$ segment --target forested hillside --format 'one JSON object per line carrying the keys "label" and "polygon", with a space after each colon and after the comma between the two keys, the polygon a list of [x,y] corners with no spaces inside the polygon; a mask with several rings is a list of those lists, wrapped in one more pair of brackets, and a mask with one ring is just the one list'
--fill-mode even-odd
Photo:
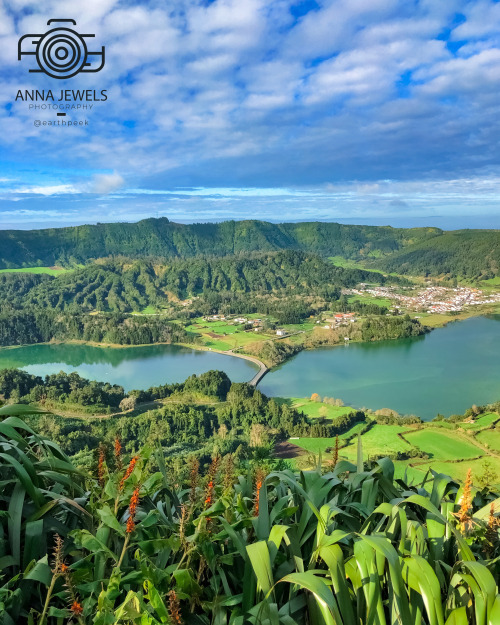
{"label": "forested hillside", "polygon": [[115,260],[105,260],[57,277],[17,273],[0,274],[0,302],[13,308],[24,309],[31,307],[80,312],[96,310],[122,312],[138,311],[148,306],[162,307],[170,300],[211,293],[266,293],[287,291],[294,294],[318,294],[333,299],[338,299],[341,287],[349,287],[366,280],[384,282],[382,274],[338,267],[316,255],[303,252],[283,251],[270,253],[255,253],[247,256],[215,257],[202,257],[188,260],[178,259],[167,261],[119,259]]}
{"label": "forested hillside", "polygon": [[360,258],[391,253],[407,245],[438,236],[443,232],[436,228],[399,229],[389,227],[364,226],[314,222],[306,223],[274,224],[260,221],[231,221],[219,223],[195,224],[175,224],[165,218],[144,220],[137,223],[117,223],[90,225],[53,229],[22,231],[5,230],[0,232],[0,268],[9,268],[38,266],[69,265],[111,255],[124,255],[134,257],[157,256],[166,258],[181,257],[185,258],[208,254],[220,256],[257,251],[275,251],[283,249],[291,249],[317,253],[326,256],[340,255],[346,258]]}
{"label": "forested hillside", "polygon": [[425,241],[420,241],[401,250],[388,257],[376,262],[375,266],[381,270],[403,274],[414,275],[434,276],[446,274],[452,277],[466,278],[472,280],[492,278],[500,274],[500,231],[463,230],[443,233],[439,236]]}

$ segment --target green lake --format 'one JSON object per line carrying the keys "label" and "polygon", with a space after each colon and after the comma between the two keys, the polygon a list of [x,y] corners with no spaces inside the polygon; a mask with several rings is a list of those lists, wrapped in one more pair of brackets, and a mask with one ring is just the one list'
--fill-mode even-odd
{"label": "green lake", "polygon": [[[446,415],[463,412],[474,403],[478,405],[500,400],[500,316],[473,318],[438,329],[425,336],[402,340],[354,344],[302,352],[267,374],[259,384],[259,389],[269,396],[306,397],[316,392],[323,396],[341,398],[345,404],[360,408],[392,408],[403,414],[415,414],[425,419],[431,419],[439,412]],[[199,374],[212,369],[224,370],[234,382],[249,381],[259,369],[249,361],[208,351],[200,351],[173,345],[158,345],[120,348],[100,347],[76,344],[49,344],[0,349],[0,368],[18,367],[41,376],[61,371],[76,371],[83,377],[122,385],[127,390],[142,388],[169,382],[181,382],[194,373]]]}
{"label": "green lake", "polygon": [[122,385],[127,391],[134,389],[142,389],[161,384],[183,381],[192,374],[200,374],[213,369],[225,371],[235,382],[249,381],[259,369],[257,365],[249,361],[208,351],[200,351],[175,345],[161,345],[135,346],[120,348],[104,347],[76,344],[43,344],[5,349],[0,349],[0,369],[10,367],[22,368],[30,373],[42,376],[62,371],[69,372],[75,371],[85,378]]}
{"label": "green lake", "polygon": [[500,316],[470,318],[464,321],[452,323],[425,336],[409,339],[371,343],[354,343],[350,345],[301,352],[292,359],[267,374],[258,387],[264,394],[287,397],[307,397],[316,392],[323,396],[339,398],[347,405],[376,409],[391,408],[402,414],[415,414],[426,420],[432,419],[438,412],[446,415],[461,414],[474,403],[478,405],[500,400]]}

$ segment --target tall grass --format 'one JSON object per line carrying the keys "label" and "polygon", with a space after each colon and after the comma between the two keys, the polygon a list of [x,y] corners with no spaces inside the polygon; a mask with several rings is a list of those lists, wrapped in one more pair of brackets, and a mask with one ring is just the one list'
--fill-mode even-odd
{"label": "tall grass", "polygon": [[[0,421],[0,467],[2,488],[0,498],[0,609],[2,622],[54,625],[68,621],[101,625],[112,623],[238,625],[495,625],[500,623],[500,600],[496,581],[499,577],[498,494],[474,490],[472,478],[465,490],[445,475],[434,474],[418,489],[394,478],[394,467],[387,458],[367,466],[359,449],[358,466],[342,461],[329,470],[266,472],[258,467],[235,467],[231,457],[215,458],[203,476],[196,461],[189,462],[183,470],[173,475],[160,450],[143,449],[136,459],[122,459],[118,448],[96,456],[96,474],[82,478],[56,446],[33,432],[15,415]],[[62,540],[55,555],[56,533]]]}

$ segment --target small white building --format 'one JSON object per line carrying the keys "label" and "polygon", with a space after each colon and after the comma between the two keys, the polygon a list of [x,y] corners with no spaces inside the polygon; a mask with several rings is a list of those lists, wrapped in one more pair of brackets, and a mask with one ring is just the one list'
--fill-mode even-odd
{"label": "small white building", "polygon": [[287,334],[286,330],[282,329],[277,329],[276,332],[277,336],[287,336]]}

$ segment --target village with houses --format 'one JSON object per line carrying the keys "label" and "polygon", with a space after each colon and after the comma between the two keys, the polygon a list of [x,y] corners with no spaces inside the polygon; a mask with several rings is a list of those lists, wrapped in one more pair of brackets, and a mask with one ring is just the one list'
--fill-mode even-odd
{"label": "village with houses", "polygon": [[468,287],[458,287],[452,288],[433,285],[418,289],[407,287],[412,293],[411,295],[402,293],[403,288],[391,286],[375,286],[360,284],[356,289],[344,289],[343,293],[347,295],[357,295],[364,296],[368,295],[373,297],[394,300],[394,310],[403,309],[407,311],[413,311],[431,313],[442,313],[459,312],[468,306],[481,305],[500,302],[500,292],[488,293],[478,288]]}
{"label": "village with houses", "polygon": [[[355,301],[384,307],[386,316],[410,314],[431,327],[439,327],[441,316],[444,324],[448,321],[450,315],[455,316],[473,307],[500,303],[500,291],[492,289],[483,289],[466,286],[449,287],[433,284],[406,286],[379,286],[361,282],[355,288],[341,289],[348,302],[354,303],[350,311],[344,304],[344,310],[322,310],[304,320],[299,324],[280,325],[272,316],[257,313],[213,314],[193,319],[187,330],[196,333],[207,348],[234,352],[261,341],[288,339],[294,344],[302,342],[304,336],[315,336],[313,340],[324,341],[320,334],[337,330],[336,339],[347,344],[355,334],[358,322],[362,322],[366,314],[355,305]],[[428,324],[432,316],[432,322]]]}

